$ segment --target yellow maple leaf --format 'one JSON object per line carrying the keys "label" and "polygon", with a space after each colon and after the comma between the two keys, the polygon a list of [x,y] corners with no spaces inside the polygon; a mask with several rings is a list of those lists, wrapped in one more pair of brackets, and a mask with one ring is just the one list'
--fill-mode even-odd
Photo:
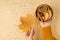
{"label": "yellow maple leaf", "polygon": [[25,32],[28,32],[30,29],[28,25],[25,25],[21,24],[20,23],[19,28]]}
{"label": "yellow maple leaf", "polygon": [[19,25],[19,28],[26,32],[30,30],[33,26],[34,24],[35,26],[36,21],[34,17],[32,16],[34,15],[28,14],[27,17],[20,17],[20,20],[22,24]]}

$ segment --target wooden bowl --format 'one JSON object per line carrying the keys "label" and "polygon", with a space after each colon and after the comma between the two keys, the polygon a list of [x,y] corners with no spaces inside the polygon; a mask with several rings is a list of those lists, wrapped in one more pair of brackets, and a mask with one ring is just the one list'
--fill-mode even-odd
{"label": "wooden bowl", "polygon": [[45,22],[51,19],[53,15],[53,11],[51,7],[50,6],[46,4],[41,4],[43,5],[38,6],[36,10],[36,14],[35,12],[37,18],[41,21],[44,22]]}

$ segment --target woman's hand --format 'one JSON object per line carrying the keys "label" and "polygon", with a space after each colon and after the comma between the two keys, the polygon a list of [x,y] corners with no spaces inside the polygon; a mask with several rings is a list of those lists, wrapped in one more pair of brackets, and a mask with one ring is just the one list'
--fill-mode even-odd
{"label": "woman's hand", "polygon": [[52,21],[52,19],[48,20],[50,21],[42,22],[40,22],[41,27],[47,27],[51,25]]}
{"label": "woman's hand", "polygon": [[33,40],[34,33],[34,29],[31,29],[30,31],[26,33],[26,38],[27,36],[26,40]]}

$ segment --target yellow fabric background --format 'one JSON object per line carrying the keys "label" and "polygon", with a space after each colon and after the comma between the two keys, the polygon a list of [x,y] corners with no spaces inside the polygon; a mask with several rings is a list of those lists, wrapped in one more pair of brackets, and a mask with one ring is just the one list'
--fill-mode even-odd
{"label": "yellow fabric background", "polygon": [[[53,18],[53,22],[52,25],[53,27],[52,27],[52,31],[54,36],[55,36],[57,39],[60,40],[60,18],[59,17],[60,17],[60,6],[59,3],[60,3],[60,0],[0,0],[0,40],[25,40],[25,33],[24,32],[22,32],[22,30],[21,30],[17,26],[20,22],[19,21],[20,16],[25,16],[27,13],[31,13],[32,14],[35,13],[35,10],[37,8],[37,6],[39,6],[40,4],[45,4],[46,3],[46,4],[49,4],[52,8],[54,12],[54,18]],[[36,29],[36,33],[35,36],[34,36],[36,39],[35,40],[40,40],[40,38],[39,37],[41,37],[39,33],[40,32],[38,28],[35,28]],[[39,34],[39,35],[36,35],[36,34]],[[39,36],[39,37],[38,36]]]}

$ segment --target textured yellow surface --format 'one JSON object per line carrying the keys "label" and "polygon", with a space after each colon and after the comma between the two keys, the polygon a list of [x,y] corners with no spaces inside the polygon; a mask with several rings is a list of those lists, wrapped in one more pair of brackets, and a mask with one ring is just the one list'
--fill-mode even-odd
{"label": "textured yellow surface", "polygon": [[[24,16],[28,13],[32,14],[35,13],[35,9],[38,8],[36,7],[43,3],[44,5],[44,3],[49,4],[52,8],[54,12],[54,16],[52,26],[52,31],[55,37],[59,40],[60,40],[60,4],[59,6],[60,0],[0,0],[0,40],[25,40],[25,34],[26,33],[22,32],[23,31],[19,29],[17,25],[20,23],[21,23],[19,18],[21,17],[19,16]],[[39,34],[40,30],[39,32],[39,28],[37,25],[36,30],[37,28],[35,36],[35,40],[38,39],[36,40],[40,40],[40,36],[42,35]],[[38,35],[37,36],[37,34],[38,34]]]}

